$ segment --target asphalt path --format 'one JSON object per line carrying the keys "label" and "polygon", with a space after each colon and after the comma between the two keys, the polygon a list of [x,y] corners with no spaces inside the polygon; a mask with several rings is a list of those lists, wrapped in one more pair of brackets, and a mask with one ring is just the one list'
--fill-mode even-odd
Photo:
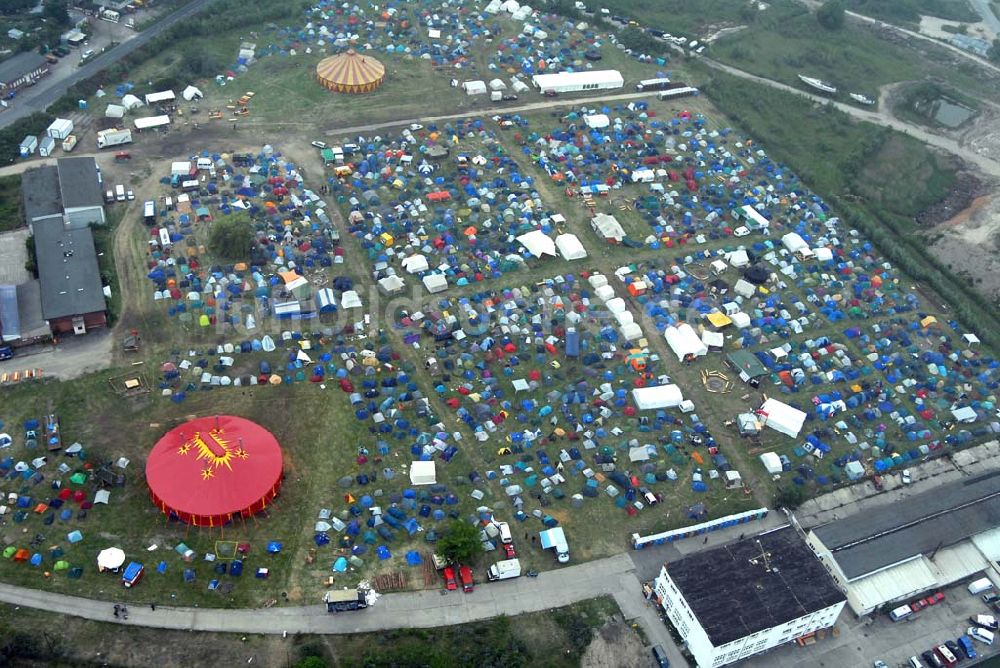
{"label": "asphalt path", "polygon": [[42,111],[64,95],[71,86],[94,75],[117,62],[177,23],[191,17],[204,9],[215,0],[193,0],[192,2],[163,17],[131,39],[121,43],[93,58],[68,77],[48,80],[45,76],[34,86],[19,93],[15,104],[5,112],[0,113],[0,129],[36,111]]}

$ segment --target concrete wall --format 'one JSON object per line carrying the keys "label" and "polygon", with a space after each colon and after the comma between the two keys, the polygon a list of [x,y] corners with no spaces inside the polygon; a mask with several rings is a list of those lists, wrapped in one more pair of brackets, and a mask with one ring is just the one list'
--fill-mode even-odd
{"label": "concrete wall", "polygon": [[[53,334],[72,335],[74,330],[73,323],[73,315],[49,321],[49,325]],[[83,314],[84,324],[88,332],[92,329],[105,327],[107,324],[106,312],[96,312]]]}

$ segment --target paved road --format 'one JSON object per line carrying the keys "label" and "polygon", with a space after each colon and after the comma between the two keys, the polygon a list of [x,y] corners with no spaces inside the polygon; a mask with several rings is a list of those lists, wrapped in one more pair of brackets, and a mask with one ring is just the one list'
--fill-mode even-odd
{"label": "paved road", "polygon": [[995,34],[1000,35],[1000,20],[993,11],[991,7],[991,3],[987,0],[970,0],[973,10],[981,16],[982,20]]}
{"label": "paved road", "polygon": [[120,60],[175,24],[200,12],[215,0],[193,0],[192,2],[165,16],[133,38],[114,47],[95,57],[68,77],[58,80],[41,79],[35,86],[20,93],[17,99],[17,104],[0,115],[0,127],[4,127],[34,112],[43,110],[65,94],[72,85],[92,76]]}

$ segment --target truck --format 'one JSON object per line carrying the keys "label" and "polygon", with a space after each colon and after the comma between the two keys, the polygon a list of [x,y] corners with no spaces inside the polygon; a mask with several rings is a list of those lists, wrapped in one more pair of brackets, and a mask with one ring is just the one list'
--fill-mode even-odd
{"label": "truck", "polygon": [[127,144],[133,142],[131,129],[109,129],[97,132],[97,138],[98,148],[100,149]]}
{"label": "truck", "polygon": [[115,186],[115,198],[117,202],[122,202],[126,201],[126,195],[124,185],[119,184]]}
{"label": "truck", "polygon": [[970,594],[977,595],[993,589],[993,584],[988,578],[984,577],[971,582],[968,586],[968,590]]}
{"label": "truck", "polygon": [[155,201],[149,200],[144,202],[144,223],[148,226],[152,226],[155,222]]}
{"label": "truck", "polygon": [[368,602],[367,598],[368,590],[360,589],[349,589],[333,591],[329,591],[324,595],[323,600],[326,604],[328,612],[334,612],[353,611],[368,608]]}
{"label": "truck", "polygon": [[562,527],[555,527],[539,532],[539,536],[542,549],[552,549],[555,553],[559,563],[566,563],[570,560],[568,544],[566,540],[564,531]]}
{"label": "truck", "polygon": [[518,559],[509,559],[496,562],[488,568],[488,581],[497,581],[515,578],[521,576],[521,566]]}
{"label": "truck", "polygon": [[116,11],[107,9],[101,9],[99,16],[100,19],[108,22],[117,24],[120,20],[120,13]]}
{"label": "truck", "polygon": [[127,18],[125,24],[127,28],[132,29],[136,29],[135,19],[131,18]]}

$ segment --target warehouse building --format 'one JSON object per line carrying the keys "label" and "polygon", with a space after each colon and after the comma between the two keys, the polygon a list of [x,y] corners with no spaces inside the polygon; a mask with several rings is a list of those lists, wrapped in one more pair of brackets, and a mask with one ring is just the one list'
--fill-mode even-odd
{"label": "warehouse building", "polygon": [[59,158],[56,166],[44,166],[25,171],[22,176],[22,197],[24,214],[29,227],[34,231],[35,223],[41,220],[58,219],[68,227],[81,228],[93,224],[102,224],[106,222],[100,172],[93,157]]}
{"label": "warehouse building", "polygon": [[833,626],[845,604],[845,598],[820,562],[793,527],[786,526],[751,538],[697,553],[664,565],[654,583],[654,595],[688,648],[700,668],[714,668],[735,662]]}
{"label": "warehouse building", "polygon": [[587,70],[578,72],[564,72],[553,74],[541,74],[532,76],[532,84],[541,92],[563,93],[622,88],[624,84],[624,80],[620,72],[616,70]]}
{"label": "warehouse building", "polygon": [[4,97],[11,92],[32,84],[49,72],[48,63],[43,56],[34,51],[30,51],[17,54],[0,62],[0,92]]}
{"label": "warehouse building", "polygon": [[91,329],[107,326],[105,297],[92,233],[89,227],[74,229],[64,226],[61,220],[49,219],[36,222],[34,228],[36,255],[39,275],[41,312],[52,333],[56,335],[66,333],[83,334]]}
{"label": "warehouse building", "polygon": [[1000,557],[1000,470],[982,475],[944,484],[907,498],[905,503],[889,504],[812,528],[805,539],[846,595],[851,609],[860,617],[983,573],[1000,584],[997,562]]}

